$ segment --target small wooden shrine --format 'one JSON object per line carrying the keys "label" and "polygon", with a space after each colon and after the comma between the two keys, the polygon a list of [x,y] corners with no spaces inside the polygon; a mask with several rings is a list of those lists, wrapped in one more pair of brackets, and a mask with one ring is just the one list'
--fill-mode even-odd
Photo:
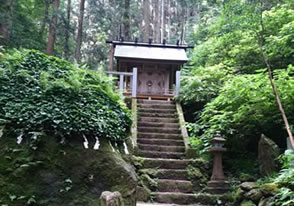
{"label": "small wooden shrine", "polygon": [[[172,97],[176,95],[176,88],[180,86],[177,84],[177,77],[179,85],[179,71],[182,65],[188,61],[186,53],[186,49],[191,47],[184,45],[172,45],[163,43],[161,44],[153,44],[151,40],[147,43],[130,42],[120,41],[106,41],[111,44],[109,73],[113,74],[122,75],[120,74],[126,75],[132,73],[135,67],[137,72],[135,78],[136,84],[132,83],[132,78],[127,78],[123,79],[124,88],[133,89],[136,85],[136,97],[145,98],[143,97],[161,98]],[[116,67],[114,72],[114,57],[116,60]],[[123,90],[124,94],[128,94],[128,90]]]}

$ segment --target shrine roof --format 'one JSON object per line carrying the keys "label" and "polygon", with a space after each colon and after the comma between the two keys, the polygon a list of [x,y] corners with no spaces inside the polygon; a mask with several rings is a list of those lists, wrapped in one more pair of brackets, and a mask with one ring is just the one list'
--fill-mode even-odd
{"label": "shrine roof", "polygon": [[165,47],[153,47],[134,45],[116,45],[115,48],[114,57],[119,58],[143,59],[150,60],[172,61],[187,62],[188,60],[186,53],[185,48]]}

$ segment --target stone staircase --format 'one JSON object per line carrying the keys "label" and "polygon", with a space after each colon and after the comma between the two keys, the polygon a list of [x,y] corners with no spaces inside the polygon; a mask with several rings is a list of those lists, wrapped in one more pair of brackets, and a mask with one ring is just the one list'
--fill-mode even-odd
{"label": "stone staircase", "polygon": [[185,149],[184,142],[182,137],[175,103],[171,101],[138,100],[138,114],[139,114],[137,126],[138,126],[138,138],[137,136],[138,149],[137,156],[143,157],[142,169],[156,169],[157,173],[157,187],[153,190],[151,194],[153,201],[160,203],[179,204],[186,204],[195,203],[195,196],[193,193],[193,186],[188,177],[186,168],[190,161],[185,159]]}

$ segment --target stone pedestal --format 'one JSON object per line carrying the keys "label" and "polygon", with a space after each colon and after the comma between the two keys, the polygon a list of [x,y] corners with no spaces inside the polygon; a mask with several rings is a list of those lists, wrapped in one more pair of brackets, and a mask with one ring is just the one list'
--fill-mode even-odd
{"label": "stone pedestal", "polygon": [[222,194],[228,192],[230,188],[229,185],[229,184],[225,176],[223,171],[222,160],[222,153],[226,151],[228,149],[224,148],[211,148],[210,151],[213,155],[214,156],[213,165],[213,172],[211,178],[211,179],[208,183],[206,190],[208,193],[217,194]]}

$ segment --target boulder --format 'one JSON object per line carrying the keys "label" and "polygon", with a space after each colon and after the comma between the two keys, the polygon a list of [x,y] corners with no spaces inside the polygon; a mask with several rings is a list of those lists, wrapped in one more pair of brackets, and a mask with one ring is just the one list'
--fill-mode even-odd
{"label": "boulder", "polygon": [[258,203],[262,196],[262,194],[260,190],[258,189],[253,189],[243,195],[247,198],[245,199],[249,199],[256,203]]}
{"label": "boulder", "polygon": [[273,196],[277,193],[279,192],[279,186],[277,184],[273,183],[265,183],[267,184],[263,184],[261,187],[261,191],[263,195],[267,197],[269,196]]}
{"label": "boulder", "polygon": [[[99,151],[91,148],[95,143],[95,139],[89,139],[89,149],[85,149],[83,145],[83,139],[73,137],[67,144],[60,144],[58,140],[53,137],[47,136],[41,138],[36,151],[32,152],[30,144],[25,142],[18,146],[14,138],[4,137],[0,138],[0,183],[1,187],[0,191],[1,203],[10,205],[10,201],[8,198],[4,199],[9,191],[14,191],[15,196],[31,196],[34,194],[40,206],[48,205],[53,206],[59,206],[63,205],[70,206],[78,206],[85,205],[89,206],[100,205],[100,200],[99,198],[104,191],[116,191],[120,192],[125,206],[136,206],[136,191],[137,183],[136,174],[133,166],[122,158],[121,154],[114,150],[108,141],[101,139]],[[22,150],[18,152],[3,150],[9,146],[11,148],[21,148]],[[16,179],[15,173],[18,168],[22,168],[21,177]],[[7,161],[4,157],[12,157],[14,161]],[[20,205],[24,205],[27,203],[22,201]],[[12,170],[9,172],[4,172],[8,169]]]}
{"label": "boulder", "polygon": [[279,148],[275,143],[275,142],[268,138],[264,135],[262,133],[258,146],[258,158],[260,165],[259,170],[261,175],[265,175],[263,176],[269,175],[276,171],[277,171],[278,167],[277,161],[276,160],[279,155]]}
{"label": "boulder", "polygon": [[258,188],[257,187],[257,186],[256,182],[244,182],[240,185],[241,189],[242,189],[246,191],[250,191],[250,190]]}
{"label": "boulder", "polygon": [[124,206],[121,194],[120,193],[116,191],[117,192],[112,192],[106,191],[102,193],[100,197],[101,202],[101,206]]}
{"label": "boulder", "polygon": [[267,198],[262,198],[259,203],[258,206],[274,206],[274,201],[273,197],[269,197]]}
{"label": "boulder", "polygon": [[249,200],[243,200],[240,206],[256,206],[256,205],[253,201]]}
{"label": "boulder", "polygon": [[140,187],[142,186],[138,186],[137,189],[136,193],[136,197],[137,201],[141,201],[146,202],[148,201],[151,195],[151,191],[146,187],[144,186]]}

